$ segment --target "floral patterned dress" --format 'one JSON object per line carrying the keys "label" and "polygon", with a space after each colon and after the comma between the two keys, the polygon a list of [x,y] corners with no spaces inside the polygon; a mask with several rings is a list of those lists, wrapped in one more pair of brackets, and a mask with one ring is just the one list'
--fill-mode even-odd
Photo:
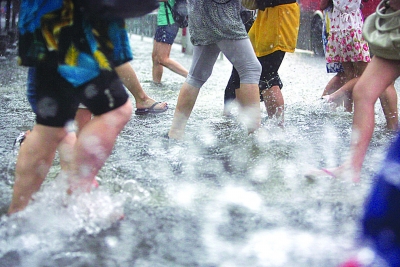
{"label": "floral patterned dress", "polygon": [[356,62],[361,61],[366,62],[370,62],[370,57],[369,48],[367,43],[362,36],[363,21],[360,6],[361,0],[334,0],[333,2],[334,6],[330,23],[330,29],[327,42],[325,55],[327,63],[334,62]]}

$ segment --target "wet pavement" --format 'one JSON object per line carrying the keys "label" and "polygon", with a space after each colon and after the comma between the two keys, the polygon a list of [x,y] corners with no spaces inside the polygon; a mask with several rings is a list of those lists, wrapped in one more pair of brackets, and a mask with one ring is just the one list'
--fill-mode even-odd
{"label": "wet pavement", "polygon": [[[101,188],[90,194],[77,199],[68,198],[62,189],[64,185],[56,179],[59,170],[58,155],[46,183],[33,204],[23,212],[9,218],[4,215],[10,201],[14,167],[17,151],[12,149],[14,139],[20,132],[32,128],[34,117],[25,96],[26,69],[17,67],[14,57],[10,55],[0,60],[0,113],[2,117],[0,127],[0,266],[125,266],[212,267],[335,266],[359,250],[359,219],[366,194],[392,135],[385,130],[385,120],[378,103],[376,107],[376,128],[363,172],[361,184],[354,184],[325,177],[312,183],[305,179],[304,174],[310,167],[331,167],[340,163],[347,157],[352,115],[341,110],[333,111],[318,99],[331,76],[325,73],[324,59],[305,53],[286,54],[280,71],[286,108],[284,130],[276,126],[276,121],[266,118],[264,105],[259,104],[263,111],[262,128],[254,135],[248,137],[243,126],[234,119],[222,118],[223,92],[231,71],[231,64],[222,57],[217,61],[212,76],[202,89],[188,124],[185,143],[171,143],[163,137],[170,127],[179,90],[185,79],[165,69],[162,86],[151,83],[151,39],[132,35],[131,40],[135,58],[132,63],[145,91],[156,100],[168,102],[170,109],[164,114],[133,117],[118,138],[113,153],[99,174]],[[181,53],[180,45],[174,45],[170,56],[189,68],[192,56]],[[115,222],[115,216],[124,212],[124,220]]]}

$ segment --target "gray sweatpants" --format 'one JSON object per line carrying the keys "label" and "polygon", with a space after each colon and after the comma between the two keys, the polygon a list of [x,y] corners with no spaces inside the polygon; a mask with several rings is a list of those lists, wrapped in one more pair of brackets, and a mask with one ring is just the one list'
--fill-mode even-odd
{"label": "gray sweatpants", "polygon": [[201,88],[204,83],[205,83],[212,73],[213,67],[221,51],[225,56],[233,65],[239,73],[241,84],[257,84],[258,86],[262,68],[255,54],[250,41],[247,37],[246,39],[234,40],[224,40],[220,41],[215,44],[196,46],[193,47],[193,57],[191,66],[186,81],[189,84],[197,88]]}

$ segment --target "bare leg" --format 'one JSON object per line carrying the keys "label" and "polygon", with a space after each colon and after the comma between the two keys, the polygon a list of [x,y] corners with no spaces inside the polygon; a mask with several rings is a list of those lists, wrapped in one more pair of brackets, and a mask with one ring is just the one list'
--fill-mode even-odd
{"label": "bare leg", "polygon": [[339,106],[343,104],[344,107],[347,112],[351,112],[353,110],[353,106],[352,91],[359,78],[365,69],[368,63],[364,62],[351,63],[349,62],[343,62],[342,64],[344,68],[344,75],[345,77],[344,81],[348,81],[333,93],[327,96],[323,96],[328,102],[332,102]]}
{"label": "bare leg", "polygon": [[40,125],[35,125],[29,135],[27,135],[20,149],[17,161],[12,200],[8,212],[10,214],[17,212],[24,209],[32,198],[32,195],[38,191],[48,172],[54,158],[57,146],[66,135],[67,133],[66,129],[51,127]]}
{"label": "bare leg", "polygon": [[346,76],[345,78],[344,72],[339,72],[341,73],[337,73],[334,77],[333,76],[326,86],[323,92],[321,97],[323,96],[332,94],[341,87],[345,84]]}
{"label": "bare leg", "polygon": [[344,69],[343,76],[344,76],[342,80],[344,83],[342,86],[333,93],[329,95],[322,97],[325,99],[329,102],[335,103],[337,107],[342,105],[344,106],[346,111],[351,112],[353,108],[352,101],[353,103],[352,96],[352,90],[358,79],[356,76],[356,72],[352,63],[348,62],[343,62],[342,64]]}
{"label": "bare leg", "polygon": [[182,86],[179,94],[176,108],[174,113],[174,117],[172,123],[168,136],[172,139],[177,139],[179,140],[183,138],[185,130],[186,125],[192,111],[198,95],[200,90],[200,89],[193,86],[185,82]]}
{"label": "bare leg", "polygon": [[[152,106],[156,101],[148,96],[144,91],[141,85],[135,72],[130,63],[125,63],[115,68],[118,75],[126,87],[130,92],[134,96],[136,104],[136,108],[140,109],[143,108],[148,108]],[[167,102],[161,102],[155,106],[155,109],[163,109],[167,106]]]}
{"label": "bare leg", "polygon": [[349,82],[346,83],[336,91],[333,93],[329,95],[325,95],[323,98],[330,102],[334,103],[338,106],[342,105],[343,104],[346,111],[348,112],[352,112],[353,108],[353,89],[355,85],[359,79],[359,77],[351,79]]}
{"label": "bare leg", "polygon": [[[352,81],[356,80],[354,86],[356,84],[358,80],[361,76],[368,64],[367,62],[354,62],[356,63],[352,63],[354,71],[354,77],[356,77],[351,80]],[[353,99],[352,90],[348,90],[346,93],[344,100],[344,107],[347,112],[352,112],[353,108]],[[346,72],[346,68],[345,66],[345,70]]]}
{"label": "bare leg", "polygon": [[[351,139],[351,152],[349,160],[345,162],[339,167],[327,170],[326,169],[320,170],[318,175],[328,174],[332,176],[338,177],[346,175],[350,176],[353,182],[359,182],[362,167],[374,129],[375,119],[374,107],[377,100],[387,88],[393,84],[396,78],[400,76],[400,61],[388,60],[374,56],[354,87],[353,91],[354,107],[354,112]],[[385,97],[394,97],[388,91]],[[395,108],[391,106],[389,109],[397,111],[397,107]]]}
{"label": "bare leg", "polygon": [[77,125],[77,130],[76,135],[79,135],[79,131],[92,119],[92,114],[89,109],[85,108],[78,108],[77,112],[75,116],[75,120]]}
{"label": "bare leg", "polygon": [[386,90],[379,96],[380,100],[383,112],[384,112],[387,124],[387,129],[394,131],[398,130],[398,112],[397,97],[397,93],[394,87],[394,83],[392,83],[392,84],[388,86]]}
{"label": "bare leg", "polygon": [[284,99],[281,91],[279,87],[280,86],[274,86],[269,89],[263,91],[262,94],[264,102],[267,112],[269,118],[273,118],[274,116],[281,121],[279,124],[283,125],[284,117]]}
{"label": "bare leg", "polygon": [[152,68],[152,72],[153,82],[157,83],[161,83],[161,81],[163,73],[163,66],[159,63],[158,58],[158,53],[161,53],[157,50],[160,49],[158,44],[159,43],[154,40],[153,43],[152,61],[153,63]]}
{"label": "bare leg", "polygon": [[165,43],[154,41],[153,44],[153,51],[152,55],[153,65],[152,71],[153,77],[153,81],[160,84],[163,72],[163,67],[166,67],[172,71],[184,77],[187,77],[188,72],[181,64],[176,61],[171,59],[170,57],[171,45]]}
{"label": "bare leg", "polygon": [[241,106],[241,114],[245,115],[245,123],[249,133],[252,133],[257,130],[260,126],[261,117],[260,110],[260,104],[259,89],[257,84],[240,84],[240,89],[236,91],[236,97]]}
{"label": "bare leg", "polygon": [[73,149],[76,142],[77,137],[76,136],[76,132],[68,132],[68,133],[65,137],[61,142],[57,148],[58,154],[59,152],[61,170],[64,171],[71,171],[71,168],[73,160]]}
{"label": "bare leg", "polygon": [[[228,101],[224,103],[223,116],[228,117],[232,116],[232,112],[233,108],[237,102],[236,97],[235,99]],[[234,89],[237,90],[239,89]]]}
{"label": "bare leg", "polygon": [[73,151],[75,143],[76,143],[77,135],[79,135],[79,131],[90,121],[92,117],[92,113],[88,109],[84,108],[79,108],[75,116],[75,120],[78,129],[74,132],[69,132],[61,142],[58,147],[57,150],[59,154],[60,160],[61,170],[67,171],[71,171],[71,166],[73,159]]}
{"label": "bare leg", "polygon": [[350,167],[354,174],[353,181],[359,181],[363,162],[365,158],[369,144],[373,134],[375,121],[374,106],[379,96],[385,91],[387,87],[393,83],[396,78],[400,75],[400,62],[383,59],[376,56],[374,56],[355,87],[353,92],[354,104],[354,109],[353,126],[351,142],[351,150]]}
{"label": "bare leg", "polygon": [[[96,116],[82,128],[79,135],[74,148],[73,169],[70,178],[70,185],[72,192],[78,189],[85,191],[89,191],[96,175],[107,159],[112,151],[117,136],[131,117],[132,109],[131,102],[128,100],[123,106],[99,116]],[[103,130],[107,128],[107,132]]]}

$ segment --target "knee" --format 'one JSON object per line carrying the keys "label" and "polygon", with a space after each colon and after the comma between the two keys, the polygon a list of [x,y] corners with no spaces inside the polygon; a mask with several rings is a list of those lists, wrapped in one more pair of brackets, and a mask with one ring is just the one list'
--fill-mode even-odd
{"label": "knee", "polygon": [[158,63],[159,64],[163,66],[166,66],[169,59],[169,57],[167,56],[158,56],[160,57],[156,57],[158,58],[156,59]]}
{"label": "knee", "polygon": [[113,110],[102,115],[101,116],[103,119],[112,129],[121,130],[131,118],[133,108],[132,107],[131,101],[128,99],[126,103],[119,107]]}
{"label": "knee", "polygon": [[199,77],[193,76],[189,74],[188,75],[186,79],[186,83],[196,88],[201,88],[203,85],[208,79],[211,75],[211,73],[207,73],[203,72],[201,77]]}
{"label": "knee", "polygon": [[117,115],[124,124],[125,124],[130,120],[132,113],[133,109],[131,101],[128,99],[126,103],[117,109],[116,112],[118,113]]}
{"label": "knee", "polygon": [[363,101],[363,100],[367,99],[367,97],[362,91],[359,87],[355,86],[353,89],[352,94],[352,96],[354,103],[358,103]]}
{"label": "knee", "polygon": [[354,87],[352,91],[352,97],[355,104],[363,104],[374,105],[377,100],[379,96],[375,93],[377,92],[369,91],[367,88],[369,87],[362,84],[357,83]]}
{"label": "knee", "polygon": [[250,64],[246,65],[244,71],[247,73],[244,75],[253,75],[260,76],[262,71],[262,66],[260,62],[259,61],[255,61]]}
{"label": "knee", "polygon": [[261,78],[259,84],[260,92],[267,90],[269,90],[274,87],[277,87],[279,90],[282,89],[283,85],[282,80],[281,82],[280,76],[276,73],[277,74],[269,75],[271,76]]}
{"label": "knee", "polygon": [[153,62],[158,63],[160,63],[160,59],[161,57],[159,51],[153,51],[152,54],[152,58]]}
{"label": "knee", "polygon": [[246,66],[239,66],[237,70],[238,70],[239,75],[241,83],[250,83],[250,84],[254,83],[258,83],[258,82],[260,79],[262,68],[261,64],[257,61],[255,62],[252,63],[254,64],[250,64]]}
{"label": "knee", "polygon": [[154,51],[152,54],[152,59],[153,63],[158,63],[157,56],[157,55]]}
{"label": "knee", "polygon": [[383,93],[387,95],[388,97],[397,99],[397,94],[396,90],[394,86],[394,83],[393,83],[387,87]]}
{"label": "knee", "polygon": [[261,75],[262,70],[262,66],[260,62],[257,62],[257,64],[255,64],[254,69],[254,71],[260,75]]}

